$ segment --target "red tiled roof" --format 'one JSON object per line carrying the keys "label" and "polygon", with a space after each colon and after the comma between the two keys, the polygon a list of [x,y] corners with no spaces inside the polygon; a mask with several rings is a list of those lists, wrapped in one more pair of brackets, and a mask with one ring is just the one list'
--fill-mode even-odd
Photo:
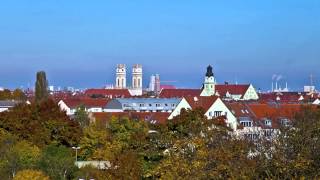
{"label": "red tiled roof", "polygon": [[[224,97],[228,91],[230,94],[234,94],[243,96],[246,92],[250,86],[250,84],[224,84],[218,85],[220,84],[216,85],[215,84],[215,88],[216,92],[218,92],[220,96]],[[160,98],[166,98],[181,97],[185,97],[192,96],[190,97],[200,96],[202,89],[163,89],[160,94]]]}
{"label": "red tiled roof", "polygon": [[104,97],[113,98],[127,98],[132,96],[128,90],[129,89],[89,89],[85,91],[85,93],[87,96],[100,95]]}
{"label": "red tiled roof", "polygon": [[226,105],[230,110],[237,118],[242,117],[249,117],[253,119],[255,118],[255,116],[251,109],[249,108],[251,107],[248,107],[247,103],[243,102],[225,102]]}
{"label": "red tiled roof", "polygon": [[155,123],[160,124],[166,124],[170,113],[160,112],[116,112],[112,113],[106,112],[102,112],[98,113],[94,113],[92,114],[96,121],[103,122],[103,123],[107,122],[113,117],[127,117],[131,119],[143,120],[146,121],[150,122],[155,121]]}
{"label": "red tiled roof", "polygon": [[162,89],[159,96],[161,98],[178,98],[191,96],[190,97],[200,96],[201,92],[201,89]]}
{"label": "red tiled roof", "polygon": [[[309,101],[311,101],[316,98],[316,95],[310,95],[306,93],[294,92],[273,92],[271,93],[263,93],[259,94],[259,101],[262,102],[271,102],[290,103],[299,103]],[[303,98],[303,100],[299,100],[302,96]]]}
{"label": "red tiled roof", "polygon": [[250,84],[220,84],[219,86],[219,84],[215,86],[216,93],[217,92],[218,92],[220,96],[224,97],[225,95],[226,97],[226,93],[229,92],[230,94],[237,95],[241,95],[241,96],[245,95],[245,94],[250,86]]}
{"label": "red tiled roof", "polygon": [[175,89],[177,88],[173,85],[160,85],[160,89]]}
{"label": "red tiled roof", "polygon": [[219,97],[215,96],[210,96],[206,97],[202,96],[197,96],[193,97],[189,96],[184,98],[186,99],[186,100],[192,108],[193,109],[199,108],[203,108],[205,111],[209,111],[208,110],[212,105]]}
{"label": "red tiled roof", "polygon": [[277,104],[273,105],[265,104],[248,104],[248,105],[252,111],[253,111],[257,118],[261,119],[264,118],[286,118],[293,119],[295,114],[300,111],[302,106],[299,104]]}
{"label": "red tiled roof", "polygon": [[94,107],[103,107],[107,104],[108,100],[106,99],[102,99],[86,98],[67,98],[69,99],[64,99],[63,102],[70,108],[75,108],[81,105],[83,105],[87,107],[87,108]]}

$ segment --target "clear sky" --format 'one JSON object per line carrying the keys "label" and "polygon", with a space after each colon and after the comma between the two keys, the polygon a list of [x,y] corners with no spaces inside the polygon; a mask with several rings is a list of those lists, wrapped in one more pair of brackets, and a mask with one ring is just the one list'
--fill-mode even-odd
{"label": "clear sky", "polygon": [[178,81],[174,84],[180,87],[200,87],[203,79],[205,69],[208,64],[212,64],[218,82],[223,83],[224,81],[244,83],[252,83],[258,88],[266,89],[270,88],[273,74],[279,74],[283,76],[283,82],[288,81],[290,87],[297,89],[308,83],[310,74],[314,75],[316,82],[320,84],[320,0],[179,0],[91,0],[7,0],[0,2],[0,86],[9,87],[15,87],[33,85],[36,71],[45,70],[51,84],[63,86],[88,87],[97,87],[114,82],[114,71],[116,63],[127,63],[129,67],[135,63],[143,64],[145,73],[146,85],[151,73],[160,73],[162,80],[170,81]]}

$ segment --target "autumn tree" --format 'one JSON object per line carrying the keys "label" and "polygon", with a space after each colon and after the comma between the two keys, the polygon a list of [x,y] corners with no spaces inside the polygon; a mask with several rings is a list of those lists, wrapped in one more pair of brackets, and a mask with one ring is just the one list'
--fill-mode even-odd
{"label": "autumn tree", "polygon": [[10,110],[10,111],[1,113],[0,118],[0,127],[11,133],[16,135],[20,139],[28,140],[40,147],[47,145],[54,142],[63,145],[70,146],[78,144],[80,138],[82,133],[81,129],[78,123],[69,119],[69,118],[65,113],[61,111],[58,105],[52,100],[48,99],[39,103],[29,105],[25,104],[20,104]]}
{"label": "autumn tree", "polygon": [[45,175],[42,171],[38,170],[34,170],[28,169],[30,170],[25,170],[19,171],[13,179],[14,180],[49,180],[49,177]]}
{"label": "autumn tree", "polygon": [[37,102],[39,102],[43,100],[45,100],[49,97],[48,88],[48,82],[46,78],[46,73],[43,71],[39,71],[41,72],[37,72],[36,78],[35,89],[35,98]]}
{"label": "autumn tree", "polygon": [[10,90],[9,89],[5,89],[2,91],[0,91],[0,100],[8,100],[12,99],[12,94]]}
{"label": "autumn tree", "polygon": [[217,179],[250,178],[254,173],[255,161],[247,157],[253,145],[243,140],[234,138],[233,139],[231,131],[218,119],[214,119],[210,120],[205,117],[202,109],[197,109],[192,111],[182,111],[180,116],[176,117],[168,123],[167,128],[161,128],[160,135],[158,135],[158,141],[153,141],[157,147],[166,147],[163,150],[163,157],[151,172],[149,177],[164,179]]}
{"label": "autumn tree", "polygon": [[261,143],[261,155],[257,157],[257,178],[280,179],[293,179],[302,178],[313,179],[320,176],[320,150],[319,152],[320,144],[320,110],[313,107],[302,107],[301,112],[297,113],[291,124],[280,127],[280,132],[278,136],[274,141],[263,143]]}
{"label": "autumn tree", "polygon": [[12,93],[12,99],[17,100],[23,101],[27,100],[27,98],[24,92],[20,89],[15,89]]}

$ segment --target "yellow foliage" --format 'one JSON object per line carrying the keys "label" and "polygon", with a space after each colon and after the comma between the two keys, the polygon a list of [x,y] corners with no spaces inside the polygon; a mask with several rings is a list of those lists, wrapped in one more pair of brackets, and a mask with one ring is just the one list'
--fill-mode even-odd
{"label": "yellow foliage", "polygon": [[13,179],[14,180],[49,180],[49,177],[45,175],[42,171],[36,170],[21,170],[23,171],[19,171]]}

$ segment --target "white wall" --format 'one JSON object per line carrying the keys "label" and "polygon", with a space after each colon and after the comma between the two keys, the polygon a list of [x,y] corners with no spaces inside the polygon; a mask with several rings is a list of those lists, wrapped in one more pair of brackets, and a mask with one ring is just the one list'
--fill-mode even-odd
{"label": "white wall", "polygon": [[243,97],[243,100],[258,100],[259,98],[259,97],[255,89],[252,85],[251,83],[248,89]]}
{"label": "white wall", "polygon": [[68,116],[73,115],[74,115],[75,111],[74,110],[70,110],[72,109],[70,108],[65,104],[63,100],[60,100],[58,104],[60,108],[62,111],[66,111],[66,113]]}
{"label": "white wall", "polygon": [[312,104],[316,105],[320,105],[320,100],[318,99],[316,99]]}
{"label": "white wall", "polygon": [[[217,111],[222,111],[222,115],[226,115],[227,120],[226,124],[227,122],[228,127],[233,128],[231,129],[236,130],[237,128],[238,123],[236,118],[233,114],[220,98],[218,98],[212,105],[205,114],[206,115],[208,119],[212,119],[216,117],[214,117],[214,112]],[[210,113],[211,111],[211,115],[210,117]]]}
{"label": "white wall", "polygon": [[143,90],[141,89],[129,89],[129,92],[131,96],[141,96],[143,94]]}
{"label": "white wall", "polygon": [[8,110],[8,108],[0,108],[0,112],[3,112]]}
{"label": "white wall", "polygon": [[183,98],[173,111],[170,115],[168,119],[172,119],[176,116],[178,116],[183,108],[186,109],[192,109],[188,102],[184,99],[186,98]]}
{"label": "white wall", "polygon": [[88,112],[103,112],[103,109],[100,107],[92,107],[86,110]]}

